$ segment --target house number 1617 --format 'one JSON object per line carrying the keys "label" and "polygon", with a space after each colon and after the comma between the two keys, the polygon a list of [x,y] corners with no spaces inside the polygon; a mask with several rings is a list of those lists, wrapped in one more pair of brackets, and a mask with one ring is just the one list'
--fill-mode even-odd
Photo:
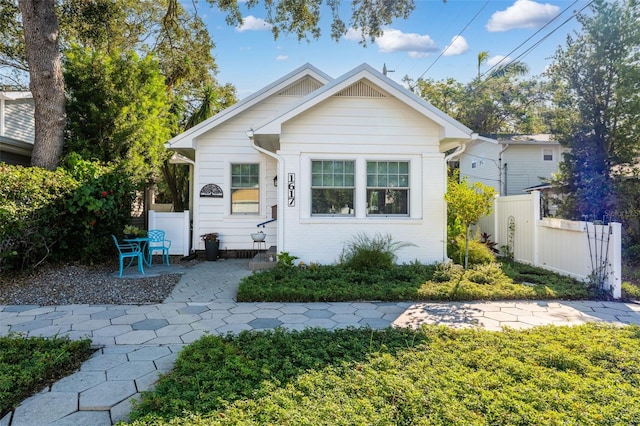
{"label": "house number 1617", "polygon": [[288,176],[287,184],[288,192],[288,206],[291,207],[295,206],[295,174],[293,173],[289,173]]}

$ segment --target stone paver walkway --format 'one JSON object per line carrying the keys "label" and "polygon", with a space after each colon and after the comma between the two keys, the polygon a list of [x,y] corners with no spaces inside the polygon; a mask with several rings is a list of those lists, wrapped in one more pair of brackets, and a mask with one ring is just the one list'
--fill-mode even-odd
{"label": "stone paver walkway", "polygon": [[235,297],[240,279],[250,273],[247,260],[226,260],[215,262],[204,262],[190,268],[175,268],[183,273],[183,278],[163,304],[136,305],[0,306],[0,336],[16,332],[28,336],[43,336],[66,335],[74,339],[89,337],[99,349],[77,372],[26,400],[12,413],[0,420],[0,426],[45,425],[109,425],[127,418],[133,400],[139,397],[139,393],[152,387],[159,375],[171,369],[178,353],[183,347],[208,333],[214,334],[276,328],[301,329],[308,327],[341,328],[351,326],[368,326],[375,329],[391,326],[418,327],[422,324],[442,324],[455,327],[480,327],[499,331],[502,327],[523,328],[546,324],[571,325],[594,321],[603,321],[619,324],[640,324],[640,305],[609,302],[545,302],[539,301],[479,303],[394,303],[372,302],[336,303],[237,303]]}

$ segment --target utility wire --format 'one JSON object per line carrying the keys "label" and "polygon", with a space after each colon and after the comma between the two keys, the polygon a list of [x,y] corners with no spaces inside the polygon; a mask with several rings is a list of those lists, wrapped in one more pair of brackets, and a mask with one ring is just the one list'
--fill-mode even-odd
{"label": "utility wire", "polygon": [[457,37],[461,36],[462,34],[477,17],[488,4],[491,0],[487,0],[483,5],[478,11],[464,27],[452,40],[434,60],[423,73],[419,76],[417,80],[420,80],[436,63],[453,44]]}
{"label": "utility wire", "polygon": [[[504,67],[507,67],[516,62],[521,58],[525,56],[540,45],[544,41],[563,26],[577,16],[584,10],[596,1],[592,0],[579,10],[575,12],[543,37],[515,58],[509,61]],[[574,2],[553,18],[550,21],[510,52],[500,61],[480,76],[481,78],[489,74],[495,69],[514,52],[519,49],[564,13],[575,4],[579,0],[575,0]]]}
{"label": "utility wire", "polygon": [[500,65],[504,61],[513,53],[519,49],[537,35],[547,27],[578,2],[578,0],[574,0],[574,2],[572,3],[559,13],[556,15],[549,21],[524,41],[521,43],[511,51],[502,59],[488,70],[480,76],[482,78],[492,70]]}

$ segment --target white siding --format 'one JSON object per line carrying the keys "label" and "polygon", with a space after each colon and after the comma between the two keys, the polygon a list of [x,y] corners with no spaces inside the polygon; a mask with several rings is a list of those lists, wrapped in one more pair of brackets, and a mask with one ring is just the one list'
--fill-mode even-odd
{"label": "white siding", "polygon": [[[284,160],[285,176],[292,172],[295,177],[295,206],[285,206],[278,216],[284,221],[283,240],[277,248],[297,256],[306,262],[332,263],[337,260],[345,243],[358,233],[375,234],[391,234],[395,240],[413,243],[415,247],[402,249],[398,254],[400,262],[409,262],[417,259],[423,262],[442,262],[445,258],[444,247],[446,212],[444,199],[445,179],[443,156],[439,151],[438,126],[394,98],[359,98],[333,97],[283,125],[280,154]],[[354,217],[319,217],[310,215],[310,194],[311,162],[315,159],[349,159],[356,162],[356,197]],[[385,160],[406,161],[410,162],[410,217],[366,217],[366,160]]]}
{"label": "white siding", "polygon": [[461,177],[466,177],[470,183],[479,182],[483,184],[494,188],[496,193],[500,193],[500,168],[498,159],[502,146],[486,142],[482,142],[471,145],[460,157],[460,169]]}
{"label": "white siding", "polygon": [[[506,195],[519,195],[524,193],[524,189],[542,183],[541,177],[549,178],[552,174],[558,171],[559,160],[560,154],[558,145],[553,146],[537,145],[512,145],[503,153],[503,163],[508,165],[505,177]],[[553,161],[543,161],[543,149],[549,149],[553,150]]]}
{"label": "white siding", "polygon": [[[525,144],[511,143],[502,154],[502,161],[500,161],[500,152],[506,145],[481,142],[469,147],[460,158],[460,166],[461,176],[466,176],[470,183],[479,182],[492,187],[501,195],[522,195],[525,189],[542,183],[541,177],[548,178],[558,170],[561,158],[559,145],[555,144],[546,145],[542,144]],[[543,149],[551,149],[553,153],[553,161],[543,161]],[[499,173],[502,166],[503,172]],[[471,166],[475,163],[475,167]]]}
{"label": "white siding", "polygon": [[[299,97],[285,96],[275,96],[264,101],[206,133],[197,139],[196,162],[194,177],[194,216],[193,247],[198,250],[204,250],[204,242],[198,237],[204,233],[215,232],[220,233],[220,250],[244,250],[254,248],[250,234],[257,231],[256,225],[271,219],[271,206],[276,204],[276,188],[272,182],[277,173],[277,163],[274,159],[255,150],[251,145],[246,132],[259,123],[271,117],[285,106],[297,101]],[[230,167],[231,163],[260,163],[260,214],[230,215],[231,199],[230,180],[231,176]],[[199,198],[200,189],[210,182],[219,185],[223,191],[223,198]],[[267,235],[266,246],[277,245],[276,222],[271,222],[264,230]]]}
{"label": "white siding", "polygon": [[22,141],[30,142],[34,141],[35,128],[34,121],[34,105],[32,99],[21,99],[17,100],[4,100],[4,125],[3,136]]}

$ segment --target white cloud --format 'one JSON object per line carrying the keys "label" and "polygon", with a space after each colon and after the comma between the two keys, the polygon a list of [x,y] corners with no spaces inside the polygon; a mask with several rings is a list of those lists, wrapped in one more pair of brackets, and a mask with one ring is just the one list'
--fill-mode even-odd
{"label": "white cloud", "polygon": [[[386,29],[381,36],[375,40],[380,52],[384,53],[403,52],[407,52],[409,57],[416,58],[423,58],[434,52],[439,51],[437,46],[430,36],[411,33],[403,33],[402,31],[393,29]],[[343,37],[345,40],[358,41],[362,41],[362,31],[350,28]]]}
{"label": "white cloud", "polygon": [[457,35],[452,38],[450,45],[443,53],[443,56],[455,56],[460,55],[468,51],[469,49],[468,43],[464,37],[460,35]]}
{"label": "white cloud", "polygon": [[548,3],[544,4],[529,0],[516,0],[514,4],[505,10],[494,12],[486,26],[487,30],[491,32],[498,32],[507,31],[512,29],[533,28],[538,28],[544,25],[559,13],[560,7],[552,5]]}
{"label": "white cloud", "polygon": [[508,64],[511,60],[511,58],[507,56],[501,55],[496,55],[489,58],[486,62],[486,64],[491,67],[498,64],[503,65],[504,65]]}
{"label": "white cloud", "polygon": [[375,43],[379,46],[379,52],[388,53],[401,51],[405,51],[414,57],[421,54],[427,55],[438,50],[438,48],[434,41],[427,35],[421,35],[413,33],[403,33],[401,30],[389,29],[384,31],[382,36],[376,39]]}
{"label": "white cloud", "polygon": [[357,41],[359,42],[362,38],[362,31],[358,29],[359,30],[357,30],[353,28],[349,28],[347,32],[343,37],[344,39],[352,41]]}
{"label": "white cloud", "polygon": [[250,31],[259,31],[270,30],[273,26],[261,18],[257,18],[251,15],[243,18],[243,22],[240,26],[236,27],[237,32]]}
{"label": "white cloud", "polygon": [[411,58],[417,59],[421,59],[425,58],[429,56],[429,53],[423,52],[410,51],[409,53],[408,51],[408,56]]}
{"label": "white cloud", "polygon": [[276,60],[279,61],[284,61],[290,58],[286,55],[280,55],[276,57]]}

